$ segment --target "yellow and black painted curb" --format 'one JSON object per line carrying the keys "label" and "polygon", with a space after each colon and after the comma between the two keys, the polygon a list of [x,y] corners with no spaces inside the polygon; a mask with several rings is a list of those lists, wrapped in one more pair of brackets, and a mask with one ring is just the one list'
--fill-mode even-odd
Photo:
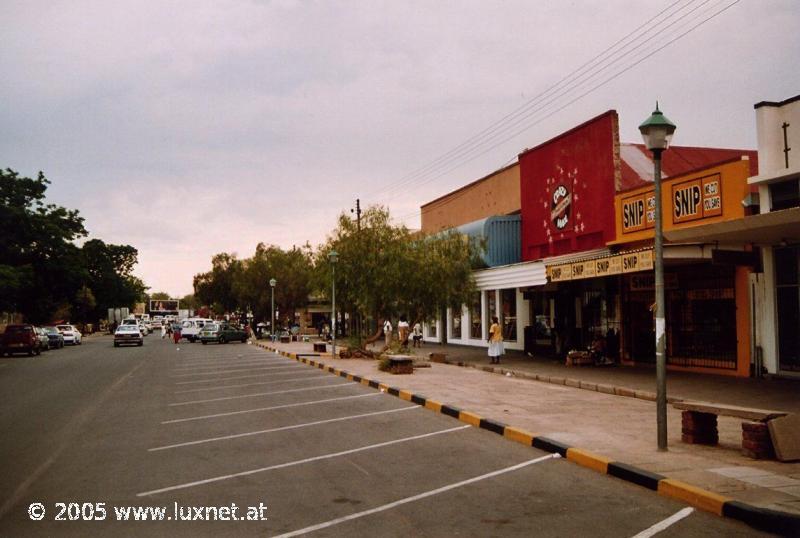
{"label": "yellow and black painted curb", "polygon": [[786,536],[800,536],[800,516],[756,506],[696,487],[690,484],[601,456],[584,449],[573,447],[559,441],[532,433],[423,396],[329,366],[318,360],[319,354],[291,353],[258,343],[261,347],[297,361],[347,379],[379,390],[434,411],[457,419],[470,425],[496,433],[510,440],[548,452],[555,453],[577,464],[595,471],[612,476],[655,491],[659,494],[684,502],[696,508],[721,516],[736,519],[758,529]]}

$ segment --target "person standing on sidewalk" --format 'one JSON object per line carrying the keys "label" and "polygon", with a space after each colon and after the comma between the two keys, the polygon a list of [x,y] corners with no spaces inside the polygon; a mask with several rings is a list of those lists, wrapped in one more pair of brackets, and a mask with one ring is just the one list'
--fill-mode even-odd
{"label": "person standing on sidewalk", "polygon": [[385,344],[387,348],[391,345],[392,332],[393,327],[389,318],[387,318],[384,323],[383,327],[385,339]]}
{"label": "person standing on sidewalk", "polygon": [[492,364],[500,364],[500,357],[503,353],[503,339],[502,330],[499,324],[497,316],[492,316],[492,324],[490,327],[488,340],[489,344],[488,353]]}
{"label": "person standing on sidewalk", "polygon": [[398,323],[398,334],[400,342],[402,347],[407,347],[410,330],[409,324],[404,314],[400,319]]}
{"label": "person standing on sidewalk", "polygon": [[422,328],[420,323],[416,322],[413,327],[412,331],[413,347],[421,347],[421,341],[423,336],[422,333]]}

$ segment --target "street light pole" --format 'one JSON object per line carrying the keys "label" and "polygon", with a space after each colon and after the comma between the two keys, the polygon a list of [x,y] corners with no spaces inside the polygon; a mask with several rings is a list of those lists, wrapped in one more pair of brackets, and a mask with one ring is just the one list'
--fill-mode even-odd
{"label": "street light pole", "polygon": [[654,168],[654,195],[655,199],[654,250],[655,293],[656,297],[655,314],[656,362],[657,386],[656,402],[657,416],[657,442],[659,451],[667,451],[666,344],[666,306],[664,286],[663,245],[661,182],[661,158],[663,151],[667,150],[676,126],[663,115],[656,102],[656,109],[648,119],[638,126],[647,148],[653,152]]}
{"label": "street light pole", "polygon": [[336,317],[335,294],[335,267],[338,260],[338,253],[332,249],[328,255],[332,269],[332,321],[331,323],[333,336],[332,337],[332,355],[334,359],[336,356]]}
{"label": "street light pole", "polygon": [[271,323],[270,327],[271,335],[271,339],[274,343],[275,339],[275,333],[274,329],[275,321],[274,296],[274,288],[277,283],[276,279],[272,278],[269,282],[271,289]]}

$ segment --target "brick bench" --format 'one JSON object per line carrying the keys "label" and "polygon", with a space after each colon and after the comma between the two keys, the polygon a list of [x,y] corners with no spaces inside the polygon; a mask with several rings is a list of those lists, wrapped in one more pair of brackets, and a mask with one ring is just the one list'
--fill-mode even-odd
{"label": "brick bench", "polygon": [[316,354],[316,352],[320,352],[322,353],[326,352],[326,344],[323,342],[315,342],[313,345],[313,350]]}
{"label": "brick bench", "polygon": [[755,459],[766,459],[774,457],[774,451],[767,423],[772,419],[785,416],[785,412],[695,401],[673,402],[673,407],[682,411],[682,441],[691,444],[718,445],[717,416],[727,416],[745,419],[742,423],[742,454]]}
{"label": "brick bench", "polygon": [[394,374],[413,374],[413,360],[411,356],[405,355],[388,355],[389,363],[389,371]]}

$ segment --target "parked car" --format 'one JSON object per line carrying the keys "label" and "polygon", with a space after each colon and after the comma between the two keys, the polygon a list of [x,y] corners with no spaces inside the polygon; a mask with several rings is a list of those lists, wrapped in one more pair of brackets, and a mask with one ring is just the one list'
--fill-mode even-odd
{"label": "parked car", "polygon": [[10,356],[14,353],[27,353],[31,356],[40,354],[41,350],[41,343],[33,325],[27,324],[13,324],[7,326],[5,331],[0,339],[0,356],[7,354]]}
{"label": "parked car", "polygon": [[191,342],[193,342],[199,338],[199,334],[204,326],[209,323],[213,323],[213,320],[206,318],[187,318],[181,322],[181,337],[186,339]]}
{"label": "parked car", "polygon": [[202,329],[199,335],[200,342],[205,345],[210,342],[216,342],[222,344],[234,341],[240,341],[243,343],[247,342],[248,335],[246,331],[236,326],[225,323],[206,323]]}
{"label": "parked car", "polygon": [[118,347],[121,345],[125,345],[134,344],[139,346],[143,346],[143,336],[138,325],[128,324],[126,325],[120,325],[116,330],[114,336],[114,347]]}
{"label": "parked car", "polygon": [[55,326],[47,326],[43,328],[48,336],[49,342],[49,347],[52,349],[59,349],[64,347],[64,339],[62,335]]}
{"label": "parked car", "polygon": [[34,329],[40,342],[40,346],[42,351],[46,351],[50,349],[49,338],[46,331],[41,327],[34,327]]}
{"label": "parked car", "polygon": [[64,324],[60,325],[55,326],[61,333],[64,339],[65,344],[80,345],[82,341],[82,335],[79,330],[72,325],[68,324]]}

